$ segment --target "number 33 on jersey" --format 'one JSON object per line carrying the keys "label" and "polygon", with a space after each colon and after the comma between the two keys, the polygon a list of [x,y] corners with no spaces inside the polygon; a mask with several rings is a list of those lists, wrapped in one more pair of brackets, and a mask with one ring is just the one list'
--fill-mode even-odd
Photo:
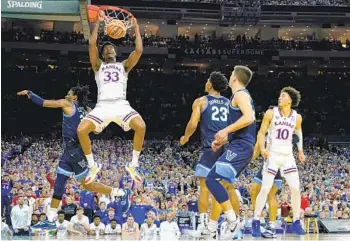
{"label": "number 33 on jersey", "polygon": [[124,100],[126,99],[127,81],[127,74],[122,63],[118,62],[119,63],[102,63],[99,70],[96,72],[95,77],[98,88],[98,101],[105,101]]}

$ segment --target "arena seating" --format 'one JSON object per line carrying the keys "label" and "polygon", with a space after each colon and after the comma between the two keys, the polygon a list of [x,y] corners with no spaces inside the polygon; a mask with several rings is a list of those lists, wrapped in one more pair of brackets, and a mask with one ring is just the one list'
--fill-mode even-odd
{"label": "arena seating", "polygon": [[[156,36],[145,34],[143,36],[143,43],[145,47],[178,48],[229,48],[252,49],[270,49],[293,50],[350,50],[350,40],[346,41],[345,48],[339,40],[328,40],[324,39],[320,41],[312,40],[305,41],[273,39],[268,41],[262,41],[258,39],[248,38],[244,35],[239,35],[233,40],[197,35],[191,40],[188,36],[180,35],[174,38]],[[31,42],[60,43],[65,44],[69,43],[78,44],[85,44],[89,43],[84,39],[83,34],[74,32],[70,33],[64,33],[42,30],[40,34],[37,37],[31,30],[24,30],[22,31],[13,29],[6,31],[2,30],[2,41],[8,42],[9,41],[18,42],[16,41]],[[128,34],[122,40],[113,40],[101,35],[101,40],[104,41],[108,40],[119,46],[134,46],[134,37]]]}

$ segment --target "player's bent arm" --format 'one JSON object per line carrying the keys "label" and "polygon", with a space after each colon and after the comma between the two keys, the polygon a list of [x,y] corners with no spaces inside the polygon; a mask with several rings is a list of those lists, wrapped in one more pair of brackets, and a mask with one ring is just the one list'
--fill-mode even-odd
{"label": "player's bent arm", "polygon": [[303,151],[303,141],[302,126],[301,128],[302,124],[302,118],[300,114],[298,114],[297,117],[295,130],[295,134],[298,136],[299,140],[299,142],[297,144],[298,151]]}
{"label": "player's bent arm", "polygon": [[269,109],[264,115],[260,129],[258,133],[257,140],[257,141],[259,145],[259,149],[261,150],[265,149],[265,137],[271,122],[273,117],[273,110],[271,109]]}
{"label": "player's bent arm", "polygon": [[206,98],[202,97],[195,100],[192,106],[192,113],[189,121],[186,127],[185,134],[184,136],[187,138],[190,138],[196,130],[199,122],[200,121],[201,111],[201,106],[203,102],[204,104],[205,99]]}
{"label": "player's bent arm", "polygon": [[92,68],[94,71],[95,72],[99,70],[101,64],[101,60],[99,58],[99,54],[97,46],[97,41],[99,25],[100,25],[100,21],[98,18],[97,21],[96,20],[95,25],[89,39],[89,56],[92,67]]}
{"label": "player's bent arm", "polygon": [[139,27],[135,19],[135,24],[134,26],[136,39],[135,40],[135,51],[132,52],[127,59],[123,61],[123,65],[127,73],[131,71],[131,70],[138,62],[143,52],[143,45],[141,36],[140,32]]}
{"label": "player's bent arm", "polygon": [[253,123],[255,119],[254,112],[252,106],[250,102],[250,97],[247,93],[243,92],[238,92],[235,96],[232,101],[233,102],[238,106],[243,115],[234,123],[230,125],[224,129],[227,133],[231,133],[241,129]]}

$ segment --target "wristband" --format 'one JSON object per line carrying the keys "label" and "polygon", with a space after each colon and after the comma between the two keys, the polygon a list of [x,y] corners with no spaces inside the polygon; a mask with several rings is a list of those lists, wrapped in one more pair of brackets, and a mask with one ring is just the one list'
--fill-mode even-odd
{"label": "wristband", "polygon": [[44,99],[42,99],[42,98],[31,91],[28,91],[29,98],[36,104],[42,107],[43,107]]}

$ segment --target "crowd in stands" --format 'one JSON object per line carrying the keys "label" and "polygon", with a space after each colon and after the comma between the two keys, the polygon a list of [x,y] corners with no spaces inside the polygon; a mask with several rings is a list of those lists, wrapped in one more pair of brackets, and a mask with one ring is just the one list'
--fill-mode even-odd
{"label": "crowd in stands", "polygon": [[[300,0],[296,1],[286,0],[279,1],[281,0],[275,0],[271,1],[265,0],[260,0],[261,4],[264,5],[287,5],[296,6],[294,5],[301,6],[349,6],[349,2],[346,0]],[[240,2],[242,1],[232,0],[166,0],[165,1],[174,2],[182,2],[203,3],[215,3],[219,4],[225,2],[223,3],[227,3],[234,2],[232,3]],[[164,1],[164,0],[143,0],[146,1]]]}
{"label": "crowd in stands", "polygon": [[264,5],[281,5],[300,6],[337,6],[348,7],[349,5],[349,1],[347,0],[300,0],[296,1],[288,0],[271,0],[273,1],[267,0],[261,0],[261,4]]}
{"label": "crowd in stands", "polygon": [[[239,35],[234,39],[225,39],[221,37],[204,36],[196,34],[192,40],[188,36],[182,35],[174,37],[164,37],[147,34],[143,34],[142,36],[144,47],[171,48],[182,48],[215,48],[219,49],[226,48],[255,49],[270,49],[293,50],[350,50],[350,41],[346,39],[345,48],[340,41],[335,39],[331,40],[327,39],[315,40],[313,34],[307,37],[307,40],[291,40],[273,39],[266,41],[259,40],[258,38],[249,38],[244,35]],[[2,41],[12,41],[56,43],[88,44],[87,42],[82,34],[74,32],[70,33],[65,33],[43,30],[36,38],[32,31],[26,30],[12,29],[7,31],[2,30]],[[118,46],[134,46],[134,36],[127,34],[123,39],[117,40],[112,40],[105,36],[101,32],[100,41],[111,41]]]}
{"label": "crowd in stands", "polygon": [[[140,160],[141,168],[144,172],[145,178],[143,185],[134,185],[124,170],[124,164],[131,160],[132,141],[114,138],[107,140],[98,139],[93,141],[93,150],[95,159],[103,164],[103,168],[98,177],[99,181],[111,185],[127,189],[128,196],[122,198],[118,198],[86,192],[73,178],[68,181],[57,223],[58,229],[58,236],[77,235],[96,235],[111,234],[134,235],[134,239],[157,233],[158,227],[160,235],[169,235],[169,225],[176,227],[175,232],[170,234],[178,237],[180,231],[175,216],[185,212],[198,212],[197,202],[198,196],[199,182],[193,175],[193,169],[200,153],[199,143],[192,143],[184,147],[180,147],[178,140],[172,138],[157,140],[147,140]],[[53,184],[55,179],[55,172],[62,149],[61,140],[48,138],[33,138],[30,145],[23,151],[10,157],[3,157],[2,170],[2,213],[4,220],[2,227],[6,227],[5,222],[11,227],[11,220],[13,235],[24,235],[30,233],[34,235],[44,235],[29,227],[46,220],[46,212],[51,200]],[[349,166],[350,150],[349,146],[341,147],[329,145],[314,138],[306,138],[305,142],[307,159],[306,164],[298,166],[302,182],[302,206],[304,214],[315,214],[321,219],[349,219],[350,211],[350,195]],[[246,227],[250,227],[253,214],[249,199],[249,191],[251,182],[255,174],[261,166],[262,158],[250,164],[236,184],[241,204],[241,216],[246,220]],[[290,193],[288,187],[284,184],[278,196],[280,207],[278,219],[288,221],[290,213]],[[18,222],[19,208],[28,212],[27,218],[22,216],[24,222]],[[6,139],[1,144],[6,146],[11,145]]]}

